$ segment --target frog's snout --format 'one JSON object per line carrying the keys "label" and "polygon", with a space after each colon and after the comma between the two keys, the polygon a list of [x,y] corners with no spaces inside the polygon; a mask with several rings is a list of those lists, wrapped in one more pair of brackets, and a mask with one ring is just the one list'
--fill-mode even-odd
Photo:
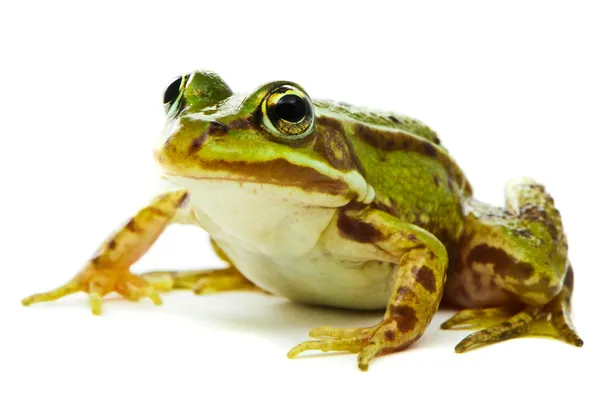
{"label": "frog's snout", "polygon": [[201,131],[193,129],[195,132],[199,132],[200,134],[192,138],[190,142],[187,145],[187,153],[189,157],[193,155],[202,148],[206,141],[214,137],[226,135],[228,131],[228,127],[224,124],[217,121],[211,121],[204,125],[206,125]]}
{"label": "frog's snout", "polygon": [[219,137],[225,136],[229,130],[228,126],[218,121],[209,121],[182,119],[167,128],[162,141],[155,150],[155,158],[163,167],[179,165],[188,158],[197,154],[205,145],[210,140]]}

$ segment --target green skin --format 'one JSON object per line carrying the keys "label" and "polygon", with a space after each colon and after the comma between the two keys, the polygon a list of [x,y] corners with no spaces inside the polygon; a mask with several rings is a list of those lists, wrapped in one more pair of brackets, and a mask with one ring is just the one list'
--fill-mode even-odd
{"label": "green skin", "polygon": [[[481,328],[456,346],[458,352],[517,337],[538,335],[556,338],[577,346],[583,345],[569,319],[573,274],[559,212],[544,187],[530,179],[513,180],[506,187],[506,208],[491,207],[474,200],[466,177],[441,144],[435,132],[417,120],[390,113],[375,112],[336,102],[311,100],[302,87],[290,82],[278,81],[263,86],[248,95],[234,94],[218,75],[199,70],[175,81],[165,92],[166,126],[154,154],[166,177],[178,188],[157,197],[105,242],[77,276],[63,287],[23,299],[24,304],[53,300],[76,291],[88,291],[94,313],[100,313],[102,296],[114,290],[133,301],[145,296],[160,304],[157,292],[189,288],[198,293],[240,290],[261,290],[306,303],[356,309],[386,309],[380,324],[358,329],[317,328],[309,333],[318,340],[303,342],[288,353],[291,358],[307,350],[342,350],[358,353],[358,366],[364,371],[375,356],[404,349],[420,338],[442,301],[462,309],[441,328]],[[208,231],[217,254],[230,265],[227,269],[186,272],[151,272],[139,276],[129,272],[129,267],[138,260],[170,223],[196,224]],[[295,99],[294,106],[280,107],[285,100]]]}

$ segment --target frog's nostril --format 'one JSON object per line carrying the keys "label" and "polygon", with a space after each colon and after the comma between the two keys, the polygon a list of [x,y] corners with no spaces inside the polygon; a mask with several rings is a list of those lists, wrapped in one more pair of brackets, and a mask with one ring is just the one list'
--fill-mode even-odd
{"label": "frog's nostril", "polygon": [[213,136],[218,135],[223,135],[227,134],[228,131],[228,127],[224,124],[216,121],[212,121],[209,125],[208,130],[208,134]]}

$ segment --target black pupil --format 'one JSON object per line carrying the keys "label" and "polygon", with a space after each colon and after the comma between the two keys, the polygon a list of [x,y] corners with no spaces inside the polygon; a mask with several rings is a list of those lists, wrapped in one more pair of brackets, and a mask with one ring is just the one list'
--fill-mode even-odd
{"label": "black pupil", "polygon": [[182,77],[179,77],[169,84],[164,93],[163,103],[166,104],[170,103],[176,100],[178,95],[182,80]]}
{"label": "black pupil", "polygon": [[277,102],[274,108],[274,111],[277,116],[282,119],[291,122],[298,122],[302,120],[305,116],[307,111],[307,106],[304,100],[300,97],[296,95],[292,94],[288,94],[281,97]]}

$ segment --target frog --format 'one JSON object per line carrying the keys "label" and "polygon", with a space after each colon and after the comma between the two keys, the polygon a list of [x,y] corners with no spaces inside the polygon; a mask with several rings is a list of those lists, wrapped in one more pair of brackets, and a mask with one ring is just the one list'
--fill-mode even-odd
{"label": "frog", "polygon": [[[466,329],[474,331],[454,347],[457,354],[517,337],[547,336],[581,348],[583,343],[571,320],[571,301],[574,285],[574,275],[560,213],[545,186],[530,178],[515,178],[505,185],[505,206],[493,206],[477,200],[466,176],[433,129],[415,118],[335,101],[312,99],[303,87],[291,81],[273,81],[246,93],[234,92],[217,73],[201,69],[175,78],[163,92],[165,123],[154,150],[154,157],[171,188],[157,195],[112,233],[68,283],[51,290],[23,298],[23,305],[56,300],[76,292],[87,292],[93,314],[101,314],[103,297],[114,292],[131,302],[146,298],[160,306],[162,291],[184,290],[202,294],[242,291],[260,292],[289,299],[298,303],[350,310],[380,310],[384,314],[377,325],[357,328],[318,327],[307,334],[312,338],[293,347],[287,355],[291,359],[307,351],[344,351],[357,354],[358,369],[366,371],[374,357],[407,349],[423,335],[440,306],[451,306],[457,312],[440,326],[443,330]],[[208,233],[214,251],[228,266],[224,268],[177,271],[161,270],[138,274],[129,271],[171,224],[197,225]]]}

